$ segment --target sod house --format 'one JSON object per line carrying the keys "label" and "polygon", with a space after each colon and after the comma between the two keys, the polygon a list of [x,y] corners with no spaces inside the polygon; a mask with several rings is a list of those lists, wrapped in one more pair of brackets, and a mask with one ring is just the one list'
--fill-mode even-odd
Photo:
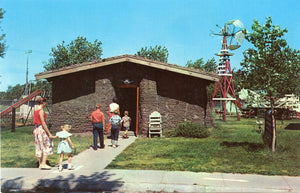
{"label": "sod house", "polygon": [[123,55],[74,65],[50,71],[46,71],[35,75],[37,80],[46,79],[52,83],[52,101],[51,124],[53,130],[59,130],[60,126],[64,124],[68,124],[72,125],[72,132],[75,133],[91,131],[92,127],[89,117],[94,108],[96,103],[100,103],[107,122],[108,116],[108,106],[112,101],[113,97],[117,96],[120,107],[121,116],[126,109],[132,120],[130,129],[138,135],[147,136],[149,116],[153,111],[158,111],[162,116],[162,125],[163,131],[172,128],[185,121],[190,121],[204,124],[212,119],[208,103],[206,88],[208,85],[218,80],[217,74],[179,66],[171,64],[159,62],[132,55]]}

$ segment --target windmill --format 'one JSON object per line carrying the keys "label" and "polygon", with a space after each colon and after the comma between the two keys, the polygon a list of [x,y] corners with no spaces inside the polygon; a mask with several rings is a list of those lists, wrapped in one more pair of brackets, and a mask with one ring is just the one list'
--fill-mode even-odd
{"label": "windmill", "polygon": [[[235,103],[236,110],[238,121],[239,117],[238,111],[236,106],[237,106],[239,102],[236,97],[235,93],[232,73],[230,65],[230,56],[233,56],[234,54],[229,52],[229,50],[234,50],[239,48],[243,42],[245,37],[246,31],[241,21],[237,19],[236,20],[228,21],[221,29],[220,33],[211,33],[211,35],[217,35],[223,37],[222,41],[222,45],[220,53],[215,54],[219,57],[219,63],[218,67],[217,72],[220,77],[220,81],[215,83],[215,87],[212,99],[212,103],[211,110],[213,110],[213,106],[215,101],[221,101],[222,105],[223,116],[223,120],[226,121],[226,105],[227,101],[231,101],[231,102]],[[221,97],[215,97],[220,89]],[[216,26],[221,28],[218,25]]]}

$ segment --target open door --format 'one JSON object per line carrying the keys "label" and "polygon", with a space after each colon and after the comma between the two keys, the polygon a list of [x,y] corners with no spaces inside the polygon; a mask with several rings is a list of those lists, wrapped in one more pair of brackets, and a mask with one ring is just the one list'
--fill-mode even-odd
{"label": "open door", "polygon": [[116,95],[117,96],[120,107],[120,116],[122,117],[124,116],[124,112],[126,109],[129,113],[129,116],[131,119],[130,131],[133,131],[137,136],[138,132],[138,124],[139,104],[139,86],[135,85],[119,85],[115,87]]}

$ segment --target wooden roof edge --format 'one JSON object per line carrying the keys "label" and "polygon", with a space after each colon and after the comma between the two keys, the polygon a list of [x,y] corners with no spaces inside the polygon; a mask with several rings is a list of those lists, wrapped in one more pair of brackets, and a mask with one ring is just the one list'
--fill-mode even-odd
{"label": "wooden roof edge", "polygon": [[129,58],[129,62],[130,61],[134,63],[142,64],[146,66],[153,67],[159,69],[165,70],[182,74],[195,77],[198,78],[200,78],[212,81],[219,81],[219,76],[216,74],[212,73],[208,73],[204,71],[196,71],[192,69],[185,68],[179,67],[181,66],[175,67],[173,66],[175,65],[162,65],[155,62],[143,61],[133,58]]}
{"label": "wooden roof edge", "polygon": [[104,59],[87,62],[81,64],[77,64],[65,67],[62,68],[49,71],[42,72],[38,74],[35,75],[36,79],[38,80],[42,79],[46,79],[54,77],[68,74],[86,70],[108,65],[121,62],[125,62],[126,60],[126,58],[117,58],[119,59],[108,60]]}
{"label": "wooden roof edge", "polygon": [[58,69],[42,72],[34,75],[37,80],[50,78],[63,75],[77,72],[95,68],[128,61],[139,64],[160,69],[179,73],[196,77],[201,78],[212,81],[219,81],[219,76],[215,73],[208,72],[196,69],[184,67],[180,66],[176,64],[171,64],[153,60],[134,55],[123,55],[96,60],[73,65],[65,67]]}
{"label": "wooden roof edge", "polygon": [[135,58],[139,60],[149,61],[149,62],[163,65],[168,66],[172,68],[179,68],[186,71],[190,71],[192,72],[205,74],[210,76],[214,76],[218,78],[216,79],[219,79],[219,77],[216,73],[204,71],[199,69],[192,68],[181,66],[177,64],[172,64],[158,61],[134,55],[125,55],[130,58]]}

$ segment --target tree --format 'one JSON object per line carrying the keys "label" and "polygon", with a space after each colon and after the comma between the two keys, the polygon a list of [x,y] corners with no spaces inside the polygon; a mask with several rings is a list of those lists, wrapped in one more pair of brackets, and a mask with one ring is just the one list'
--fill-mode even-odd
{"label": "tree", "polygon": [[[25,84],[19,85],[21,84],[18,84],[14,86],[8,86],[6,92],[1,92],[0,95],[0,99],[11,100],[18,99],[22,98],[21,97],[24,93],[25,88]],[[43,91],[46,96],[51,98],[51,83],[48,82],[43,80],[40,80],[36,82],[35,83],[30,81],[29,84],[30,92],[32,92],[38,89]]]}
{"label": "tree", "polygon": [[5,95],[4,96],[5,98],[4,99],[8,100],[12,100],[16,99],[19,100],[24,92],[25,87],[24,83],[23,85],[18,84],[13,87],[14,86],[8,86],[8,88]]}
{"label": "tree", "polygon": [[204,63],[203,58],[199,58],[201,59],[197,59],[194,63],[192,60],[188,60],[185,66],[190,68],[201,69],[202,69],[202,67]]}
{"label": "tree", "polygon": [[[5,54],[6,48],[7,48],[5,43],[4,36],[5,38],[5,34],[0,34],[0,57],[3,58]],[[0,9],[0,22],[1,24],[1,19],[3,19],[3,16],[5,12],[1,7]],[[2,32],[1,28],[0,26],[0,29]]]}
{"label": "tree", "polygon": [[192,60],[188,60],[185,66],[191,68],[199,69],[202,70],[210,72],[215,72],[217,68],[217,64],[213,56],[211,59],[207,60],[208,61],[204,64],[203,58],[197,59],[194,63]]}
{"label": "tree", "polygon": [[102,43],[96,39],[93,43],[87,41],[85,37],[79,36],[75,39],[76,40],[71,41],[67,46],[63,40],[61,44],[58,44],[56,48],[52,48],[50,55],[52,58],[49,59],[48,63],[44,65],[45,70],[51,70],[60,68],[84,62],[96,60],[101,58],[103,49],[102,49],[101,45]]}
{"label": "tree", "polygon": [[145,47],[146,48],[141,48],[135,55],[139,56],[153,60],[164,62],[167,62],[169,54],[167,48],[165,47],[159,46],[157,45],[153,48],[151,45],[149,48]]}
{"label": "tree", "polygon": [[278,26],[272,25],[271,17],[267,17],[264,25],[260,24],[255,18],[252,27],[253,32],[246,35],[247,40],[254,45],[254,48],[247,49],[244,53],[244,58],[241,64],[242,68],[238,72],[241,79],[241,83],[247,88],[251,88],[255,90],[261,90],[266,91],[269,97],[280,97],[285,94],[294,93],[299,85],[300,59],[299,50],[292,49],[288,46],[286,40],[282,38],[286,32],[287,34],[287,29],[282,29]]}
{"label": "tree", "polygon": [[31,85],[31,92],[36,91],[34,90],[39,90],[43,91],[44,95],[47,97],[52,98],[52,86],[51,82],[45,81],[47,80],[38,80],[37,82]]}
{"label": "tree", "polygon": [[[253,32],[246,35],[246,39],[255,47],[247,49],[244,53],[244,58],[241,64],[242,68],[239,72],[239,77],[246,88],[249,88],[266,92],[271,105],[271,115],[274,115],[274,97],[280,97],[286,94],[294,92],[299,85],[300,59],[299,50],[290,49],[285,39],[283,39],[284,34],[288,32],[287,29],[282,29],[277,25],[272,25],[271,17],[267,17],[264,25],[260,24],[257,19],[254,19],[252,26]],[[273,136],[271,140],[271,147],[272,151],[275,151],[276,130],[273,126]],[[264,141],[269,140],[264,135],[263,137]]]}
{"label": "tree", "polygon": [[210,58],[212,59],[208,59],[206,63],[202,66],[203,70],[210,72],[216,72],[218,65],[214,57]]}
{"label": "tree", "polygon": [[[204,64],[203,58],[197,59],[194,63],[192,60],[188,60],[185,66],[191,68],[199,69],[202,70],[210,72],[215,72],[217,70],[217,66],[218,66],[213,56],[211,59],[207,60],[208,61]],[[207,95],[208,99],[211,99],[213,94],[214,88],[214,84],[210,84],[207,88]]]}

